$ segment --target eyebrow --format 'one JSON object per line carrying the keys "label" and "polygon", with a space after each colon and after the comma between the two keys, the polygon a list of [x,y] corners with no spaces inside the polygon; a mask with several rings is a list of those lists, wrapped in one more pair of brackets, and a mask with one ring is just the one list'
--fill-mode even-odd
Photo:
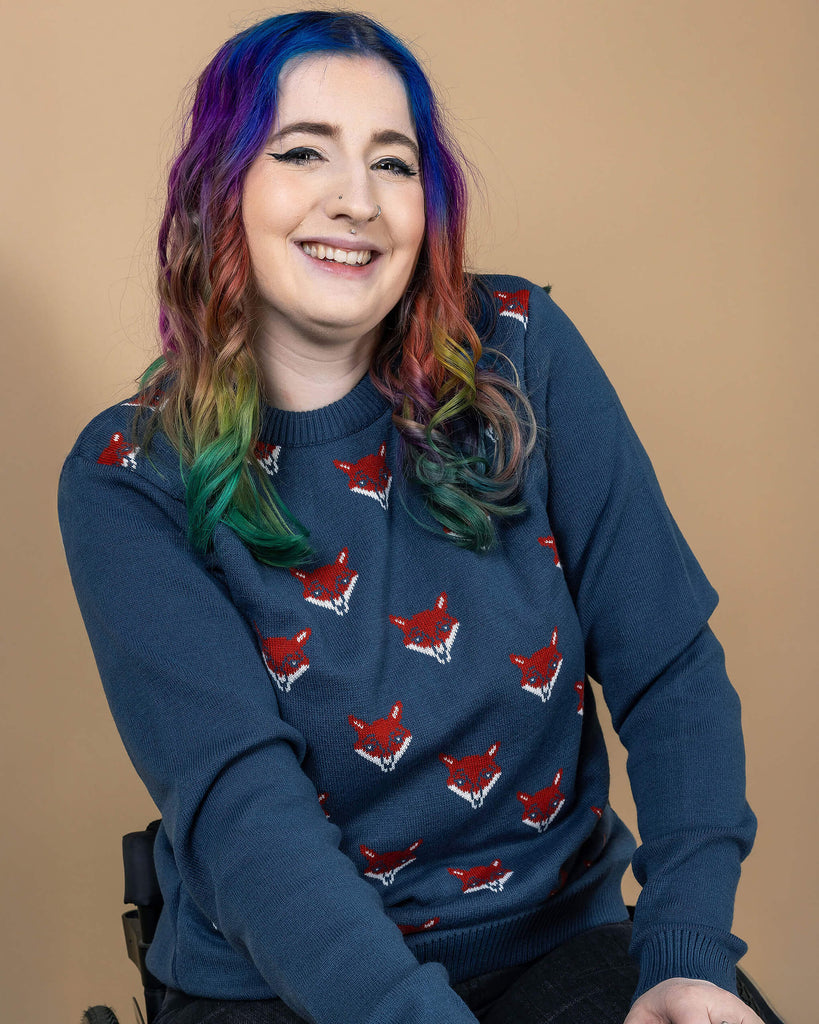
{"label": "eyebrow", "polygon": [[[278,141],[289,135],[302,133],[322,136],[336,140],[340,135],[340,130],[338,126],[322,122],[300,121],[285,126],[270,136],[268,144]],[[374,144],[383,145],[397,144],[407,146],[413,153],[416,161],[420,163],[420,153],[417,145],[408,135],[393,129],[386,129],[372,133],[371,140]]]}

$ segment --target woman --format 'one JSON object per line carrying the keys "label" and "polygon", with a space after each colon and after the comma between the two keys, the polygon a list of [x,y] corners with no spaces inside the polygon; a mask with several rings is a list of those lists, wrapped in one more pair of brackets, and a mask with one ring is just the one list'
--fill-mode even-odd
{"label": "woman", "polygon": [[[571,324],[542,290],[519,278],[464,275],[464,161],[448,138],[421,67],[398,40],[364,16],[313,11],[268,19],[227,41],[199,79],[186,139],[172,170],[159,243],[162,357],[147,371],[138,397],[97,417],[82,434],[63,469],[59,505],[68,561],[107,695],[127,750],[163,815],[154,853],[165,903],[148,966],[169,988],[160,1024],[202,1021],[435,1022],[759,1022],[735,994],[735,965],[746,946],[729,933],[735,885],[756,824],[745,800],[738,700],[725,675],[721,649],[706,624],[717,600],[663,503],[653,472],[605,377]],[[600,681],[628,758],[643,842],[639,849],[608,803],[608,765],[587,674]],[[619,889],[631,856],[642,891],[631,929]]]}

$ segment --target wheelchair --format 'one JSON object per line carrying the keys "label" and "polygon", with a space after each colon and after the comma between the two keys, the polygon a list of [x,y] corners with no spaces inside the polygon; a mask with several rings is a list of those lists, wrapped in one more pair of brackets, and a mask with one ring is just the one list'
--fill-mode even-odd
{"label": "wheelchair", "polygon": [[[145,830],[126,834],[122,840],[124,872],[124,902],[136,908],[123,912],[122,919],[128,956],[139,970],[143,988],[145,1013],[135,997],[133,1003],[137,1024],[152,1024],[159,1012],[165,995],[165,985],[153,976],[145,964],[146,955],[153,937],[163,904],[163,900],[154,865],[153,850],[155,837],[161,823],[161,819],[149,823]],[[739,997],[754,1010],[765,1024],[785,1024],[744,971],[737,967],[737,986]],[[80,1024],[119,1024],[118,1018],[110,1007],[98,1005],[87,1008]],[[629,913],[633,914],[633,907],[628,907]]]}

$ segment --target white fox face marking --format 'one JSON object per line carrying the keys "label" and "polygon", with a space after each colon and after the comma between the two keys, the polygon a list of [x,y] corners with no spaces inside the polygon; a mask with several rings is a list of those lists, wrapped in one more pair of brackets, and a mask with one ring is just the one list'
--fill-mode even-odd
{"label": "white fox face marking", "polygon": [[265,664],[273,680],[282,692],[289,692],[293,682],[306,672],[310,664],[309,659],[304,652],[304,645],[311,635],[311,628],[306,628],[292,637],[264,637],[256,626],[261,644]]}
{"label": "white fox face marking", "polygon": [[407,649],[430,655],[443,664],[450,661],[450,652],[459,627],[459,621],[447,612],[447,595],[443,591],[437,599],[433,607],[417,613],[408,619],[400,616],[389,615],[390,622],[400,627],[403,632],[403,642]]}
{"label": "white fox face marking", "polygon": [[550,698],[555,681],[562,665],[563,657],[557,648],[558,630],[554,628],[549,646],[540,649],[529,657],[516,654],[509,654],[510,661],[522,669],[521,686],[525,689],[541,698],[544,703]]}
{"label": "white fox face marking", "polygon": [[352,492],[373,498],[377,501],[383,509],[387,511],[392,478],[386,463],[386,442],[382,442],[377,454],[366,455],[356,462],[333,460],[335,466],[347,474],[349,488]]}
{"label": "white fox face marking", "polygon": [[279,457],[281,450],[281,445],[272,445],[264,442],[258,441],[255,446],[254,451],[255,457],[268,475],[272,476],[278,473],[279,465]]}
{"label": "white fox face marking", "polygon": [[448,868],[449,873],[462,881],[462,894],[472,893],[485,889],[495,892],[501,892],[506,882],[514,872],[505,870],[500,859],[494,859],[490,865],[484,866],[478,866],[468,869]]}
{"label": "white fox face marking", "polygon": [[318,606],[333,610],[339,615],[344,615],[349,609],[349,600],[358,577],[358,572],[351,569],[348,564],[348,549],[344,547],[334,562],[311,571],[296,569],[290,569],[291,574],[303,582],[304,586],[303,595],[305,600]]}
{"label": "white fox face marking", "polygon": [[400,701],[395,703],[387,716],[369,723],[350,714],[347,721],[356,729],[357,735],[354,747],[356,753],[379,766],[383,772],[394,770],[397,763],[407,748],[412,738],[410,731],[401,723],[402,705]]}
{"label": "white fox face marking", "polygon": [[553,554],[554,567],[561,568],[561,562],[558,553],[555,538],[552,534],[548,536],[538,537],[538,541],[540,545],[551,550]]}
{"label": "white fox face marking", "polygon": [[414,851],[421,845],[423,840],[419,839],[403,850],[391,851],[379,854],[362,844],[359,849],[368,862],[368,868],[365,872],[365,876],[379,880],[386,886],[392,884],[398,871],[415,861]]}
{"label": "white fox face marking", "polygon": [[102,465],[118,465],[132,469],[136,469],[136,456],[141,449],[125,441],[121,433],[114,433],[106,447],[99,456],[97,462]]}
{"label": "white fox face marking", "polygon": [[451,791],[469,802],[473,809],[481,808],[487,794],[501,774],[501,769],[493,760],[500,746],[496,741],[484,754],[468,756],[460,759],[441,753],[438,758],[449,770],[447,786]]}
{"label": "white fox face marking", "polygon": [[565,803],[565,796],[558,787],[562,776],[562,768],[556,774],[551,785],[543,788],[531,795],[524,792],[518,792],[517,797],[523,805],[524,811],[522,818],[522,822],[527,825],[536,828],[539,833],[543,833],[554,820]]}
{"label": "white fox face marking", "polygon": [[528,324],[528,309],[530,293],[526,289],[513,292],[495,291],[494,295],[500,302],[499,315],[516,319],[526,328]]}

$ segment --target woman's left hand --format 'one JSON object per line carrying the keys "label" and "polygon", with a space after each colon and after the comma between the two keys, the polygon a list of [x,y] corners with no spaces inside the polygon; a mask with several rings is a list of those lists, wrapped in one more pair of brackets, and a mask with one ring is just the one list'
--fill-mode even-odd
{"label": "woman's left hand", "polygon": [[763,1024],[759,1016],[735,995],[707,981],[671,977],[643,993],[635,1002],[625,1020],[624,1024]]}

